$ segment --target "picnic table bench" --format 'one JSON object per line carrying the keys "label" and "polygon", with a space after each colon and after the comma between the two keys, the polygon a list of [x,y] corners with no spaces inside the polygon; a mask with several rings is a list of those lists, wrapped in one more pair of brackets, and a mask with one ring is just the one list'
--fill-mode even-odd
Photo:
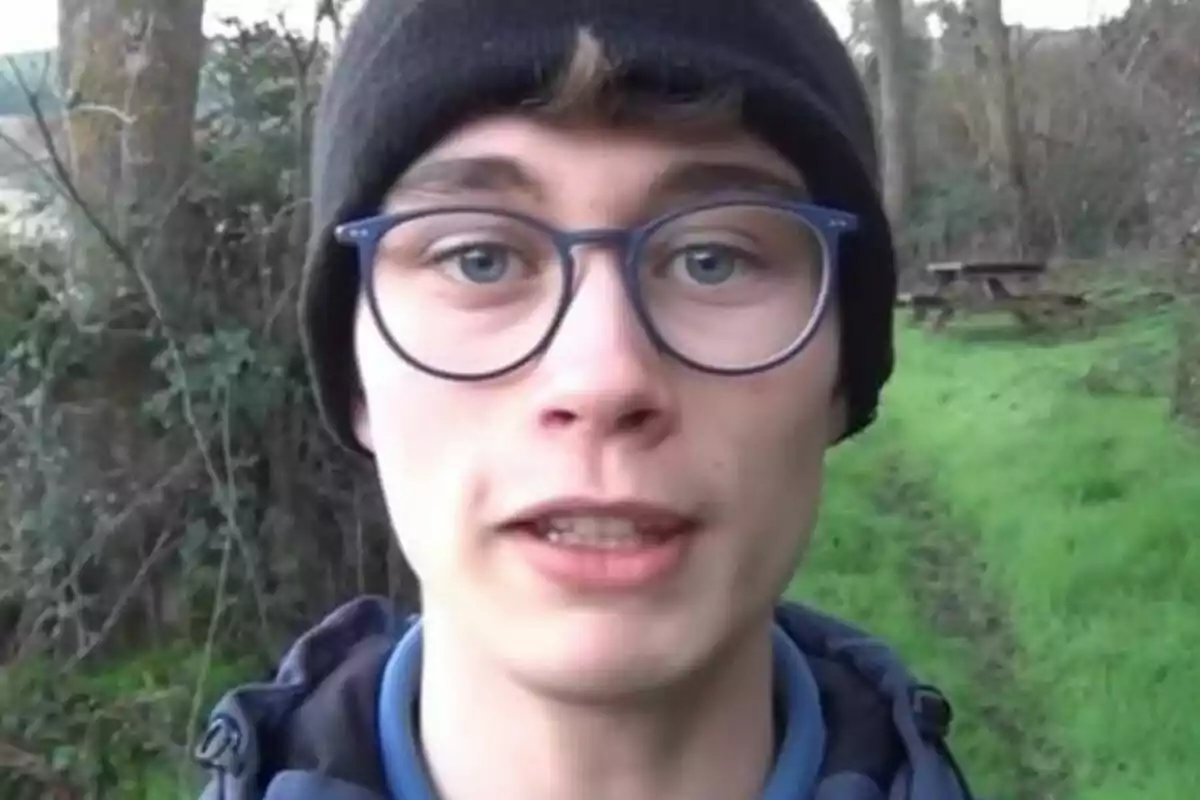
{"label": "picnic table bench", "polygon": [[1004,312],[1012,315],[1020,324],[1031,327],[1040,327],[1066,316],[1077,316],[1078,310],[1086,306],[1086,299],[1081,295],[1049,289],[1044,285],[1048,266],[1045,261],[949,261],[931,263],[925,268],[934,285],[930,290],[903,294],[898,297],[898,304],[911,309],[914,321],[922,322],[934,313],[932,327],[939,330],[957,313]]}

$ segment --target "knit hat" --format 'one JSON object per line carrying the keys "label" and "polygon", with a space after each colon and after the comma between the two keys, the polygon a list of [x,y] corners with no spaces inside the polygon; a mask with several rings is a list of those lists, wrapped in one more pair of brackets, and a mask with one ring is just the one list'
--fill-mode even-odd
{"label": "knit hat", "polygon": [[742,124],[790,160],[803,174],[814,202],[854,213],[861,217],[858,231],[843,238],[838,269],[838,307],[841,324],[841,380],[848,411],[845,438],[865,428],[875,417],[880,392],[893,368],[892,315],[896,278],[891,232],[878,193],[878,165],[869,105],[849,53],[813,0],[367,0],[350,27],[328,77],[317,112],[313,154],[312,235],[301,288],[301,335],[321,414],[337,440],[362,453],[353,432],[352,409],[359,385],[353,353],[353,317],[359,291],[356,252],[333,239],[335,225],[378,213],[388,190],[410,164],[458,126],[485,113],[514,108],[544,95],[569,60],[580,30],[585,27],[603,44],[606,56],[618,66],[619,84],[674,97],[734,89],[740,99]]}

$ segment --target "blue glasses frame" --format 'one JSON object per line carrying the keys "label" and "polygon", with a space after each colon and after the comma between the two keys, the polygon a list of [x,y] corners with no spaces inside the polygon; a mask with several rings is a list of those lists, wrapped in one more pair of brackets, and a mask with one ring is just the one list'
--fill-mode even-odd
{"label": "blue glasses frame", "polygon": [[[683,207],[635,227],[561,230],[531,215],[491,206],[437,206],[419,210],[378,215],[341,224],[334,229],[335,241],[357,249],[359,277],[364,283],[368,305],[376,326],[388,344],[406,363],[433,376],[460,381],[480,381],[500,377],[523,367],[548,349],[558,331],[574,297],[577,268],[572,251],[580,245],[598,245],[616,249],[619,255],[621,280],[640,323],[656,349],[701,372],[727,376],[748,375],[767,371],[795,357],[813,337],[826,313],[836,283],[841,235],[858,230],[857,215],[819,205],[768,198],[731,197]],[[419,218],[450,213],[479,213],[507,217],[545,233],[555,245],[564,274],[562,298],[546,332],[530,350],[507,366],[482,373],[465,374],[442,370],[416,359],[395,339],[383,319],[374,285],[374,268],[381,239],[396,226]],[[639,256],[646,241],[665,226],[688,214],[730,206],[757,206],[789,212],[806,222],[819,234],[824,260],[820,287],[812,317],[797,339],[779,354],[747,367],[725,368],[704,364],[678,351],[659,333],[643,298],[638,277]]]}

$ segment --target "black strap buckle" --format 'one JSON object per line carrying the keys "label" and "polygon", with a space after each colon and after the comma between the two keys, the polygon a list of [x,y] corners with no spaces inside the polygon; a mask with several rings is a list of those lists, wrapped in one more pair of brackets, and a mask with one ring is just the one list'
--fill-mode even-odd
{"label": "black strap buckle", "polygon": [[934,686],[916,686],[910,693],[910,704],[919,732],[927,741],[940,741],[948,737],[953,719],[953,709],[946,697]]}

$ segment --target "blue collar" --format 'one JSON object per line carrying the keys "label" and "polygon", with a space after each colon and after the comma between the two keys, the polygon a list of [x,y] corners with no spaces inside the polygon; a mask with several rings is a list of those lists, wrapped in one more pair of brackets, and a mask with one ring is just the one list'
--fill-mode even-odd
{"label": "blue collar", "polygon": [[[767,779],[761,800],[808,800],[813,793],[824,752],[826,734],[817,684],[803,653],[782,628],[776,625],[772,632],[775,680],[783,718],[782,736],[778,746],[776,761]],[[379,740],[384,771],[392,800],[436,800],[437,796],[418,745],[416,726],[416,702],[419,686],[421,642],[421,623],[417,620],[394,647],[382,673],[378,709]]]}

